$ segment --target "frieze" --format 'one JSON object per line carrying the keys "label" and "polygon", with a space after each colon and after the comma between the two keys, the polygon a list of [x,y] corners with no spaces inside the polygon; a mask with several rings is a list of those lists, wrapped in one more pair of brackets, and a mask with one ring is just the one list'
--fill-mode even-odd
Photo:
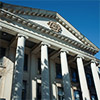
{"label": "frieze", "polygon": [[53,21],[50,21],[47,23],[52,30],[58,33],[60,33],[62,30],[60,26],[60,25]]}
{"label": "frieze", "polygon": [[[82,48],[90,52],[91,50],[91,55],[93,53],[94,55],[97,51],[96,50],[86,45],[82,44],[79,43],[79,42],[71,40],[71,39],[64,36],[60,34],[55,34],[55,32],[50,31],[46,28],[36,23],[29,21],[28,21],[25,19],[18,16],[15,16],[15,15],[4,10],[0,9],[0,16],[6,17],[10,19],[14,19],[12,20],[16,21],[21,24],[21,23],[29,27],[31,27],[39,31],[44,32],[59,38],[62,40],[63,40],[75,46],[76,48],[76,46],[80,48]],[[48,24],[51,25],[51,23]],[[56,21],[55,23],[57,24]],[[60,32],[62,31],[57,31]],[[8,16],[9,14],[9,18]],[[59,30],[59,27],[58,28]]]}

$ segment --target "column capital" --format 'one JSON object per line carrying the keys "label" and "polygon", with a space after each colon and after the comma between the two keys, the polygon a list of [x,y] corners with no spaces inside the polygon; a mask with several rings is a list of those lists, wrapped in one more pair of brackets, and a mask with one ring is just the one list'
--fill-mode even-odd
{"label": "column capital", "polygon": [[66,52],[68,55],[69,53],[70,52],[64,49],[61,49],[60,52]]}
{"label": "column capital", "polygon": [[76,58],[80,58],[84,59],[85,58],[81,55],[77,55]]}
{"label": "column capital", "polygon": [[17,36],[18,37],[24,37],[26,39],[30,38],[26,35],[22,34],[19,33]]}
{"label": "column capital", "polygon": [[45,42],[41,42],[41,46],[44,45],[48,46],[49,48],[50,46],[51,45]]}
{"label": "column capital", "polygon": [[97,64],[99,63],[95,60],[97,59],[93,59],[89,62]]}
{"label": "column capital", "polygon": [[96,61],[97,60],[93,59],[89,62],[94,63],[96,63]]}

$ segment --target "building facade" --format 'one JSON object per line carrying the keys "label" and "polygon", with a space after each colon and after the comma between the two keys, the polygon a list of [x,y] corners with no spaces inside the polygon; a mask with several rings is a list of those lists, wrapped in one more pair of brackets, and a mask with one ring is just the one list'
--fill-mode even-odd
{"label": "building facade", "polygon": [[100,50],[85,37],[76,29],[62,17],[58,13],[50,11],[44,10],[25,7],[8,4],[0,2],[0,7],[0,100],[100,100],[100,61],[93,56]]}

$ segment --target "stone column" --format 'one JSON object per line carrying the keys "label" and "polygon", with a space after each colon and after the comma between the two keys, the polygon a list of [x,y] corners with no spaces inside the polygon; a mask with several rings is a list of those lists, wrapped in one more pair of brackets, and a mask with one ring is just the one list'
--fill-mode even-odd
{"label": "stone column", "polygon": [[17,46],[16,51],[15,65],[14,74],[13,78],[14,78],[13,84],[12,99],[13,100],[21,100],[22,88],[23,73],[23,69],[24,59],[24,54],[25,40],[27,37],[21,34],[18,34]]}
{"label": "stone column", "polygon": [[95,87],[97,95],[98,100],[100,100],[100,81],[98,73],[96,67],[96,65],[95,61],[92,60],[91,63],[91,69],[93,77]]}
{"label": "stone column", "polygon": [[78,55],[77,58],[77,65],[79,77],[81,89],[83,100],[90,100],[89,92],[86,79],[84,67],[82,59],[82,57]]}
{"label": "stone column", "polygon": [[50,93],[49,80],[49,72],[48,59],[48,44],[42,43],[41,48],[41,69],[42,79],[41,90],[42,96],[41,94],[42,99],[40,100],[50,100]]}
{"label": "stone column", "polygon": [[62,50],[60,54],[61,62],[62,73],[63,81],[64,94],[65,100],[72,100],[71,89],[70,77],[69,72],[67,58],[66,51],[64,51]]}

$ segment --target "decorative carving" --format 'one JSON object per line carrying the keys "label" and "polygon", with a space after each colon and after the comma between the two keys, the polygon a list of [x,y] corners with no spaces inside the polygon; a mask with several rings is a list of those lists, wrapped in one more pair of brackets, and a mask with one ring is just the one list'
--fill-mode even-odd
{"label": "decorative carving", "polygon": [[62,30],[60,26],[60,25],[55,22],[51,21],[50,21],[47,23],[53,31],[57,32],[61,32]]}

